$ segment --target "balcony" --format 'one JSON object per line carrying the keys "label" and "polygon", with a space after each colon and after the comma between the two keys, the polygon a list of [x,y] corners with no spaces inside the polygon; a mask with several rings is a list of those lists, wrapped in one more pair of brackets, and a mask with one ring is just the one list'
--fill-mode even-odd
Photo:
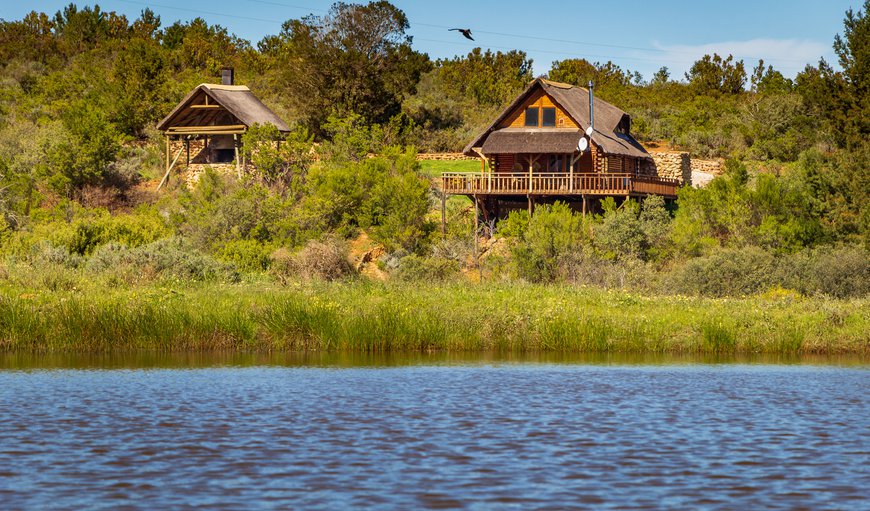
{"label": "balcony", "polygon": [[441,175],[442,192],[453,195],[522,195],[551,196],[591,195],[604,196],[635,196],[660,195],[674,199],[681,184],[679,180],[654,176],[648,176],[629,173],[586,173],[580,174],[558,173],[506,173],[502,172],[470,173],[448,172]]}

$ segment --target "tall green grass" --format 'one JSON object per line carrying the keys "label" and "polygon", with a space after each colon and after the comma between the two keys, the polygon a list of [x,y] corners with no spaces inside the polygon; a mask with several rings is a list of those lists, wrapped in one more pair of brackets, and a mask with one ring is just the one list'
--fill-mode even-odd
{"label": "tall green grass", "polygon": [[4,289],[0,301],[0,350],[10,351],[223,350],[254,351],[345,351],[379,353],[398,351],[452,351],[636,353],[870,353],[870,301],[780,298],[705,299],[669,296],[643,296],[623,292],[563,286],[525,285],[411,285],[358,282],[318,283],[284,287],[269,283],[253,282],[235,285],[201,283],[114,289],[96,284],[85,289],[43,291]]}

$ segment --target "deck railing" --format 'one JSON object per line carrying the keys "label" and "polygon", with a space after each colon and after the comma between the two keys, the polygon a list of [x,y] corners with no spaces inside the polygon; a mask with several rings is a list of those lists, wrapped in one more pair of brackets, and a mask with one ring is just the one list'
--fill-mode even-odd
{"label": "deck railing", "polygon": [[549,195],[611,195],[652,194],[675,196],[680,184],[678,180],[651,176],[646,176],[628,173],[584,173],[580,174],[556,173],[508,173],[501,172],[485,173],[476,172],[470,173],[448,172],[442,174],[441,181],[443,191],[450,194]]}

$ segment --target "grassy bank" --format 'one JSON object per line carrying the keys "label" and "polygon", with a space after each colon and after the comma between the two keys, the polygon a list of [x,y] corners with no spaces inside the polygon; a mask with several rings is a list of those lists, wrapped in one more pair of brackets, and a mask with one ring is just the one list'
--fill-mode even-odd
{"label": "grassy bank", "polygon": [[527,285],[409,285],[354,282],[310,284],[283,287],[268,283],[149,286],[132,289],[102,287],[53,291],[4,289],[0,301],[0,349],[7,351],[219,350],[335,350],[372,352],[441,350],[454,351],[696,352],[712,353],[870,353],[870,303],[867,299],[841,300],[796,297],[786,293],[736,299],[708,299],[667,296],[647,296],[588,288]]}

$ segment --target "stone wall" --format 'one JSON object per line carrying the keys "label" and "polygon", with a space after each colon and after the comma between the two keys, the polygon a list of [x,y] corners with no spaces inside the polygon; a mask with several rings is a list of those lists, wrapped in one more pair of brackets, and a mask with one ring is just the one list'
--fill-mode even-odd
{"label": "stone wall", "polygon": [[707,160],[691,159],[691,170],[694,172],[702,172],[715,175],[719,175],[722,173],[723,167],[720,161],[712,160]]}
{"label": "stone wall", "polygon": [[417,153],[417,160],[446,160],[450,161],[467,160],[475,160],[479,158],[475,157],[471,157],[467,156],[462,153]]}
{"label": "stone wall", "polygon": [[651,154],[656,167],[658,176],[666,178],[678,179],[682,183],[687,184],[691,184],[692,163],[688,152],[658,152]]}
{"label": "stone wall", "polygon": [[[202,175],[206,168],[210,168],[217,173],[226,176],[231,176],[235,177],[238,175],[235,163],[225,163],[195,164],[192,163],[188,168],[184,170],[181,177],[185,182],[188,188],[193,189],[195,188],[201,175]],[[242,174],[252,171],[250,164],[240,168]]]}

